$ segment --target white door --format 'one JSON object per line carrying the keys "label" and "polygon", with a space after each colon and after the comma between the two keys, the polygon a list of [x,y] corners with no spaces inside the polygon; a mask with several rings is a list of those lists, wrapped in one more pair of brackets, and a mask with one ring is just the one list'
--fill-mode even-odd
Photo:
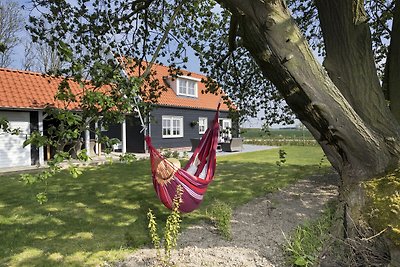
{"label": "white door", "polygon": [[5,118],[9,121],[12,129],[19,128],[21,131],[19,135],[13,135],[5,133],[3,130],[0,130],[0,168],[8,167],[25,166],[31,166],[31,146],[29,145],[23,148],[23,143],[30,134],[30,116],[29,112],[10,112],[0,111],[0,117]]}

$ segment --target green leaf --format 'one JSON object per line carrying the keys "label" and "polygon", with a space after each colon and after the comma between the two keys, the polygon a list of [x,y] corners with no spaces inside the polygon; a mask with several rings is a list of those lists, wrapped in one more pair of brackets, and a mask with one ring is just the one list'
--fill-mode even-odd
{"label": "green leaf", "polygon": [[295,265],[300,266],[306,266],[307,264],[307,262],[305,258],[303,257],[298,257],[295,262]]}
{"label": "green leaf", "polygon": [[0,53],[4,53],[6,51],[7,47],[5,44],[1,43],[0,44]]}
{"label": "green leaf", "polygon": [[72,50],[69,45],[63,42],[64,41],[59,41],[59,52],[63,54],[65,59],[67,62],[71,62],[73,57],[73,53]]}
{"label": "green leaf", "polygon": [[69,166],[69,171],[73,178],[75,178],[75,179],[82,174],[82,172],[79,168],[75,166],[71,166],[70,168]]}
{"label": "green leaf", "polygon": [[45,192],[41,192],[37,194],[36,197],[37,201],[41,204],[43,204],[47,202],[48,200],[47,196]]}

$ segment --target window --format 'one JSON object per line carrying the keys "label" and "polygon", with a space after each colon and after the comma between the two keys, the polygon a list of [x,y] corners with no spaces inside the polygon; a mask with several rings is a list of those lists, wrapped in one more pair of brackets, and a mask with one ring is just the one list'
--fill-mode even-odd
{"label": "window", "polygon": [[162,116],[162,137],[165,138],[183,137],[183,117],[175,116]]}
{"label": "window", "polygon": [[204,134],[206,132],[208,124],[208,118],[206,117],[199,117],[199,124],[198,122],[199,128],[199,134]]}
{"label": "window", "polygon": [[232,137],[231,129],[232,125],[232,123],[231,119],[221,118],[219,119],[220,129],[220,134],[219,138],[221,142],[224,142],[231,139]]}
{"label": "window", "polygon": [[177,94],[180,95],[193,97],[197,97],[198,96],[197,89],[197,80],[193,80],[189,79],[178,78],[177,83],[178,91],[177,89]]}

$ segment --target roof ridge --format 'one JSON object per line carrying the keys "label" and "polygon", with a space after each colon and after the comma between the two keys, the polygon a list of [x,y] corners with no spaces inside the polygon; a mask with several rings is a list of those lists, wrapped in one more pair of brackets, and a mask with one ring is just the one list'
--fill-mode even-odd
{"label": "roof ridge", "polygon": [[0,71],[3,72],[9,72],[25,74],[33,75],[38,76],[40,76],[55,77],[50,75],[38,72],[31,71],[25,70],[16,69],[8,68],[0,68]]}
{"label": "roof ridge", "polygon": [[[207,75],[203,73],[199,73],[194,71],[190,71],[190,70],[184,68],[180,68],[179,70],[192,74],[197,74],[195,75],[201,76],[207,78]],[[155,66],[162,67],[168,69],[169,67],[170,66],[162,64],[156,63],[154,63]]]}

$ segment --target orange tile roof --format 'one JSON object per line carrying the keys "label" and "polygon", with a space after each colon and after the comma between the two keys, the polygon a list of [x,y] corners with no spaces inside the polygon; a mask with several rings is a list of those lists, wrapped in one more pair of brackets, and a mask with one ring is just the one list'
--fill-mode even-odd
{"label": "orange tile roof", "polygon": [[[50,76],[46,76],[39,73],[25,71],[0,68],[0,108],[27,109],[43,109],[48,105],[52,105],[59,108],[65,105],[60,101],[55,101],[54,97],[62,78],[55,78]],[[75,94],[79,94],[82,90],[77,83],[70,82],[71,91]],[[77,102],[67,107],[70,109],[76,109],[78,106]]]}
{"label": "orange tile roof", "polygon": [[[49,76],[33,72],[0,68],[0,108],[27,109],[42,109],[49,104],[58,107],[62,107],[64,103],[54,100],[54,96],[62,79]],[[202,94],[202,90],[205,90],[205,85],[198,81],[198,98],[177,96],[173,89],[169,87],[163,92],[158,100],[158,104],[163,106],[180,107],[184,107],[196,109],[206,109],[215,110],[221,98],[220,95],[216,95],[209,93]],[[156,71],[156,76],[160,82],[165,83],[164,78],[169,77],[168,67],[156,65],[152,68]],[[71,82],[70,85],[71,89],[74,94],[79,94],[82,90],[77,83]],[[199,79],[206,78],[205,76],[191,72],[191,77]],[[225,111],[229,110],[228,106],[222,102],[220,109]],[[74,105],[68,108],[73,109],[78,108],[78,103],[74,103]],[[184,75],[188,75],[189,71],[182,71]]]}

